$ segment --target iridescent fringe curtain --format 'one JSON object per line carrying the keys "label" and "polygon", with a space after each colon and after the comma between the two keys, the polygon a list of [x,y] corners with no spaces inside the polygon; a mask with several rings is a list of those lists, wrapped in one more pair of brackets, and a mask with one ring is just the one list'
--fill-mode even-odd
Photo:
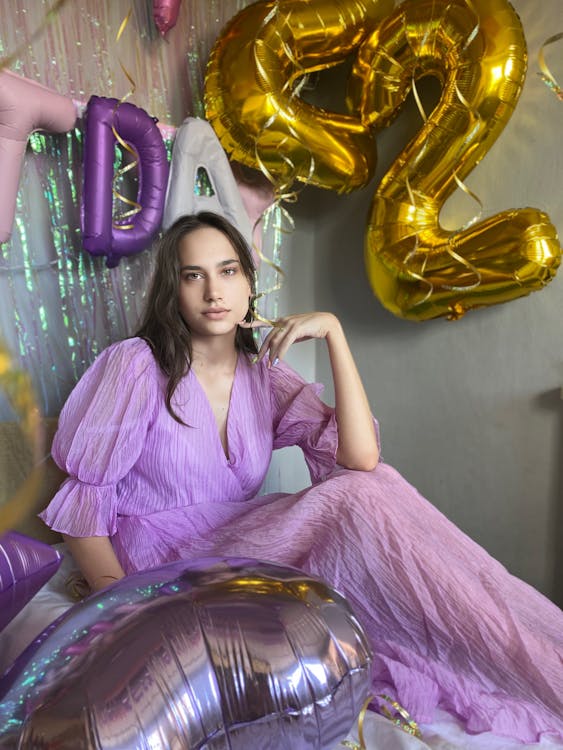
{"label": "iridescent fringe curtain", "polygon": [[[105,346],[133,332],[142,308],[153,259],[151,249],[122,260],[117,268],[107,269],[103,258],[94,258],[82,249],[80,235],[80,203],[82,184],[82,122],[79,118],[73,131],[63,135],[34,134],[29,142],[21,176],[14,230],[10,241],[0,246],[0,334],[22,367],[32,375],[41,409],[48,416],[57,415],[72,386]],[[92,95],[123,98],[131,87],[120,65],[128,71],[137,86],[129,100],[157,118],[161,124],[178,127],[186,116],[203,116],[203,83],[208,53],[227,21],[252,0],[182,0],[177,23],[163,40],[154,26],[151,0],[86,0],[65,2],[50,22],[44,22],[54,0],[0,0],[0,56],[18,53],[9,69],[74,99],[80,111]],[[10,418],[10,411],[0,395],[0,419]],[[118,42],[115,37],[130,8],[132,14]]]}

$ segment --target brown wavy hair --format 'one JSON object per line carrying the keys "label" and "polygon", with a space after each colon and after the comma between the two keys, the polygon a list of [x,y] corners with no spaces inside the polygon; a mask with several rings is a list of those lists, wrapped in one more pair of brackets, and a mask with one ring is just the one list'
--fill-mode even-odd
{"label": "brown wavy hair", "polygon": [[[201,212],[196,214],[186,215],[176,220],[163,235],[158,246],[155,268],[144,313],[139,327],[134,335],[145,340],[150,347],[161,369],[168,377],[165,400],[167,410],[176,421],[185,424],[172,408],[171,401],[179,382],[190,370],[192,358],[192,344],[191,333],[179,311],[179,293],[180,277],[179,244],[183,237],[196,230],[205,227],[215,228],[226,236],[237,254],[243,272],[249,283],[252,293],[248,312],[245,320],[251,321],[255,294],[255,269],[251,252],[242,234],[222,216],[211,212]],[[258,351],[252,330],[238,327],[236,332],[235,343],[237,350],[254,354]]]}

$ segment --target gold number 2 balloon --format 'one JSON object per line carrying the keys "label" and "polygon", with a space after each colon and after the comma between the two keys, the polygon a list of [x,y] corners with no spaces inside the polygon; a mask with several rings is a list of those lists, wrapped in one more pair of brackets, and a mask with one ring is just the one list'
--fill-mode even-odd
{"label": "gold number 2 balloon", "polygon": [[526,46],[520,20],[507,0],[406,0],[361,44],[349,81],[349,105],[360,109],[363,123],[382,129],[390,123],[413,86],[413,81],[428,74],[442,81],[442,96],[419,132],[396,159],[378,187],[371,206],[365,244],[367,271],[373,290],[384,306],[400,317],[418,321],[441,316],[457,319],[468,309],[512,300],[540,289],[554,277],[562,254],[555,229],[544,212],[531,208],[507,210],[461,230],[449,232],[440,227],[439,214],[443,204],[495,142],[514,110],[526,75]]}
{"label": "gold number 2 balloon", "polygon": [[250,5],[234,17],[219,37],[210,55],[205,82],[205,103],[206,115],[226,152],[235,160],[263,171],[279,188],[288,187],[296,180],[345,193],[367,184],[373,175],[376,161],[375,141],[371,126],[362,123],[357,115],[337,114],[309,104],[299,96],[307,74],[327,68],[343,61],[356,49],[362,40],[393,7],[393,0],[268,0]]}

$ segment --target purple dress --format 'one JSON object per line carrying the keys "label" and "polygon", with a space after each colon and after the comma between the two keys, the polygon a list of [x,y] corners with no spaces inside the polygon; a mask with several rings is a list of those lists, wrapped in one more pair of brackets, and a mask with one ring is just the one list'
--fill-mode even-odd
{"label": "purple dress", "polygon": [[[320,386],[306,383],[283,362],[269,371],[263,362],[252,366],[245,355],[240,354],[233,384],[227,426],[229,458],[224,453],[212,409],[195,375],[190,372],[178,386],[173,404],[188,426],[179,425],[167,412],[164,401],[165,378],[144,341],[132,338],[105,349],[80,381],[64,406],[52,450],[56,462],[70,475],[41,516],[52,529],[74,536],[109,535],[119,560],[128,573],[183,558],[245,556],[295,566],[324,579],[346,595],[369,636],[375,653],[373,689],[393,696],[419,723],[431,722],[437,706],[462,719],[468,732],[490,731],[532,743],[548,732],[563,739],[563,612],[534,589],[512,575],[421,496],[396,470],[381,461],[373,472],[344,471],[335,464],[337,435],[334,411],[319,400]],[[298,493],[258,496],[274,448],[298,444],[303,451],[314,485]]]}

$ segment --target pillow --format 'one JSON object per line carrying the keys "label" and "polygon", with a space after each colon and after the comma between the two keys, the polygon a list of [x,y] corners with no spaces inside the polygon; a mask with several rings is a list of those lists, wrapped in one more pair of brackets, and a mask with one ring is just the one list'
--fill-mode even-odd
{"label": "pillow", "polygon": [[9,531],[0,536],[0,632],[35,594],[56,572],[62,560],[62,554],[56,549],[49,545],[14,531]]}

